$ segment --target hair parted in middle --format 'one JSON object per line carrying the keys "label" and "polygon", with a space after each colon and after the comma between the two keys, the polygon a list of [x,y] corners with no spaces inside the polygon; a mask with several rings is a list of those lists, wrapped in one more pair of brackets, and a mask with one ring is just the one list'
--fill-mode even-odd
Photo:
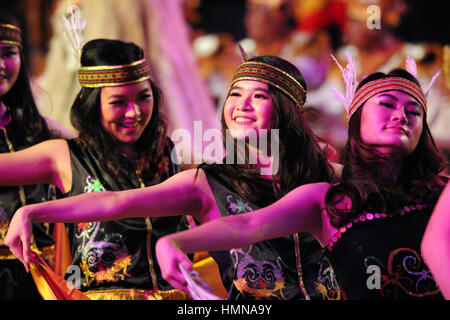
{"label": "hair parted in middle", "polygon": [[[100,98],[101,88],[94,88],[82,87],[72,106],[70,118],[74,128],[79,131],[79,139],[90,147],[99,156],[99,161],[104,169],[118,176],[126,175],[129,170],[130,162],[128,158],[117,152],[117,142],[106,130],[101,123],[101,117]],[[167,141],[167,128],[166,121],[160,110],[162,105],[162,92],[152,79],[148,79],[150,84],[154,100],[153,112],[150,120],[142,135],[135,144],[138,155],[138,165],[137,169],[143,179],[150,179],[164,173],[167,160],[163,156],[163,151]],[[96,66],[112,66],[129,64],[144,58],[143,50],[134,43],[117,40],[101,39],[96,39],[88,42],[83,46],[81,60],[81,67]]]}

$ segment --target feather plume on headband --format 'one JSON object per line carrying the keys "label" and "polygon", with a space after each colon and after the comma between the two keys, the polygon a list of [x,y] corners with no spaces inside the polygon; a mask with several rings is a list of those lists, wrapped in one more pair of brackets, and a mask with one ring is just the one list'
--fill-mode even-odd
{"label": "feather plume on headband", "polygon": [[[405,63],[405,69],[417,79],[418,79],[417,66],[416,61],[408,55],[406,58]],[[440,74],[441,74],[442,70],[438,70],[433,76],[427,88],[424,92],[425,96],[427,97],[429,93],[431,88]]]}
{"label": "feather plume on headband", "polygon": [[[346,52],[348,63],[345,69],[341,66],[335,57],[331,54],[332,58],[338,66],[342,73],[345,84],[345,96],[335,88],[332,88],[332,94],[335,99],[343,104],[347,112],[349,118],[366,99],[378,92],[385,91],[388,89],[405,91],[409,93],[419,100],[426,111],[426,100],[431,88],[440,74],[442,70],[439,70],[432,78],[426,90],[424,91],[411,81],[404,79],[394,78],[383,85],[381,81],[373,81],[373,86],[369,84],[364,85],[357,93],[356,89],[359,83],[356,79],[356,73],[355,62],[349,53]],[[414,59],[409,56],[407,56],[405,63],[405,69],[418,80],[417,65]]]}
{"label": "feather plume on headband", "polygon": [[63,25],[62,23],[64,33],[66,34],[74,51],[75,55],[79,61],[81,54],[81,50],[85,42],[82,32],[86,29],[86,20],[82,17],[80,8],[74,5],[70,5],[67,9],[68,17],[62,15]]}
{"label": "feather plume on headband", "polygon": [[346,52],[348,63],[345,69],[341,66],[335,57],[331,54],[332,58],[338,66],[342,73],[345,85],[345,96],[335,88],[332,88],[332,94],[334,98],[338,101],[342,103],[347,112],[349,112],[349,108],[354,97],[358,83],[356,79],[356,67],[355,62],[351,56],[348,52]]}

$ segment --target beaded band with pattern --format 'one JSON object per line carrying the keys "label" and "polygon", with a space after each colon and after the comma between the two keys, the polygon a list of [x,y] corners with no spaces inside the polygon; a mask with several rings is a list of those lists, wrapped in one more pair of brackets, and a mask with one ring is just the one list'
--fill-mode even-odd
{"label": "beaded band with pattern", "polygon": [[377,94],[381,92],[394,90],[406,92],[415,98],[422,106],[426,114],[427,109],[426,100],[425,96],[422,90],[418,85],[413,82],[403,78],[397,77],[390,77],[382,79],[373,81],[366,84],[359,89],[356,93],[349,108],[349,112],[348,117],[349,118],[356,112],[361,105],[365,103],[368,99]]}
{"label": "beaded band with pattern", "polygon": [[124,65],[104,66],[92,66],[79,68],[78,75],[79,82],[82,87],[97,88],[102,87],[126,85],[144,81],[151,78],[150,69],[145,59],[141,59],[132,63]]}
{"label": "beaded band with pattern", "polygon": [[302,110],[302,107],[305,101],[306,92],[300,83],[293,77],[284,71],[267,64],[259,62],[248,61],[240,65],[237,69],[232,81],[232,85],[236,82],[242,80],[253,80],[258,81],[272,85],[280,90],[284,93]]}
{"label": "beaded band with pattern", "polygon": [[16,46],[22,47],[21,29],[19,27],[9,24],[0,24],[0,43],[18,45]]}

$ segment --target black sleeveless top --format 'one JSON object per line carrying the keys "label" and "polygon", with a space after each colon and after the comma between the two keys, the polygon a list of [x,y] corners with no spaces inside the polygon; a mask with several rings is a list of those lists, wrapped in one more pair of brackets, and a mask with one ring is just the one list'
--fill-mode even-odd
{"label": "black sleeveless top", "polygon": [[402,300],[425,299],[442,299],[439,289],[421,255],[420,248],[422,238],[430,216],[431,209],[419,204],[404,207],[400,216],[389,216],[383,213],[368,213],[364,214],[345,226],[334,236],[328,245],[328,253],[344,295],[347,299],[366,300]]}
{"label": "black sleeveless top", "polygon": [[[185,217],[177,217],[147,218],[133,218],[114,221],[68,224],[69,236],[71,240],[73,265],[66,275],[66,279],[74,281],[74,277],[77,273],[81,275],[81,291],[128,288],[152,290],[169,290],[173,288],[163,279],[154,254],[156,241],[162,236],[182,230],[187,226]],[[92,192],[105,191],[117,191],[140,188],[141,186],[136,173],[131,170],[126,178],[119,182],[115,177],[101,168],[96,157],[93,152],[78,140],[68,140],[70,152],[72,172],[72,187],[69,193],[61,196],[66,197]],[[172,143],[169,139],[163,154],[169,159],[169,171],[164,177],[160,177],[150,181],[144,181],[146,186],[154,185],[161,182],[180,170],[171,160]]]}
{"label": "black sleeveless top", "polygon": [[[15,213],[22,205],[19,193],[19,187],[15,186],[0,186],[0,248],[7,250],[7,248],[4,244],[4,238],[8,229],[10,221]],[[27,185],[23,187],[26,200],[26,204],[30,204],[37,203],[49,200],[52,194],[49,189],[49,185],[43,184],[38,185]],[[39,249],[48,248],[54,244],[53,238],[50,234],[49,225],[40,223],[34,223],[32,224],[34,238]],[[7,153],[11,152],[9,148],[7,138],[2,130],[0,128],[0,153]],[[22,150],[32,146],[32,144],[18,145],[9,140],[15,151]],[[8,138],[13,138],[8,135]],[[7,134],[8,130],[6,126]]]}
{"label": "black sleeveless top", "polygon": [[[334,289],[338,290],[335,279],[329,280],[327,275],[323,272],[323,277],[319,276],[319,263],[322,259],[321,248],[319,244],[310,234],[302,233],[256,243],[248,247],[226,251],[209,252],[218,264],[224,286],[228,293],[227,298],[231,300],[250,299],[281,299],[285,300],[300,299],[321,299],[326,297],[322,295],[318,281],[323,282],[322,287],[333,289],[327,282],[335,285]],[[209,185],[213,193],[221,216],[225,216],[243,213],[259,209],[260,206],[241,198],[235,190],[228,176],[218,174],[206,165],[203,169],[207,177]],[[273,189],[271,181],[267,181],[261,188]],[[330,295],[329,291],[323,294]],[[277,200],[274,196],[273,202]]]}

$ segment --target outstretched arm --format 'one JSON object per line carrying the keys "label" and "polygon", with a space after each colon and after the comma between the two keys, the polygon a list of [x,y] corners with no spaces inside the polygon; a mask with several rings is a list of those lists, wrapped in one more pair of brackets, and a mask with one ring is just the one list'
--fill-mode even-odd
{"label": "outstretched arm", "polygon": [[30,259],[29,247],[32,222],[65,222],[69,223],[95,221],[117,220],[133,217],[148,217],[182,215],[192,215],[200,219],[203,196],[194,182],[195,169],[182,172],[157,185],[145,188],[114,192],[95,192],[58,200],[34,204],[22,207],[15,214],[10,223],[9,229],[4,242],[10,249],[24,264],[27,269]]}
{"label": "outstretched arm", "polygon": [[12,186],[36,184],[55,184],[62,192],[66,192],[64,186],[66,177],[71,176],[70,161],[70,155],[66,140],[54,139],[56,140],[48,140],[23,150],[10,153],[4,153],[0,154],[0,186]]}
{"label": "outstretched arm", "polygon": [[163,237],[157,242],[156,252],[163,277],[175,287],[182,290],[186,290],[183,277],[178,268],[179,263],[183,264],[189,269],[193,268],[185,253],[204,251],[214,251],[245,247],[257,242],[288,235],[298,232],[310,232],[323,244],[321,210],[324,196],[329,187],[329,183],[319,183],[302,186],[292,191],[274,204],[259,210],[243,214],[235,215],[215,220],[189,230]]}
{"label": "outstretched arm", "polygon": [[437,203],[427,226],[422,242],[422,254],[427,264],[445,299],[450,299],[450,278],[448,273],[450,262],[450,183],[448,183]]}

